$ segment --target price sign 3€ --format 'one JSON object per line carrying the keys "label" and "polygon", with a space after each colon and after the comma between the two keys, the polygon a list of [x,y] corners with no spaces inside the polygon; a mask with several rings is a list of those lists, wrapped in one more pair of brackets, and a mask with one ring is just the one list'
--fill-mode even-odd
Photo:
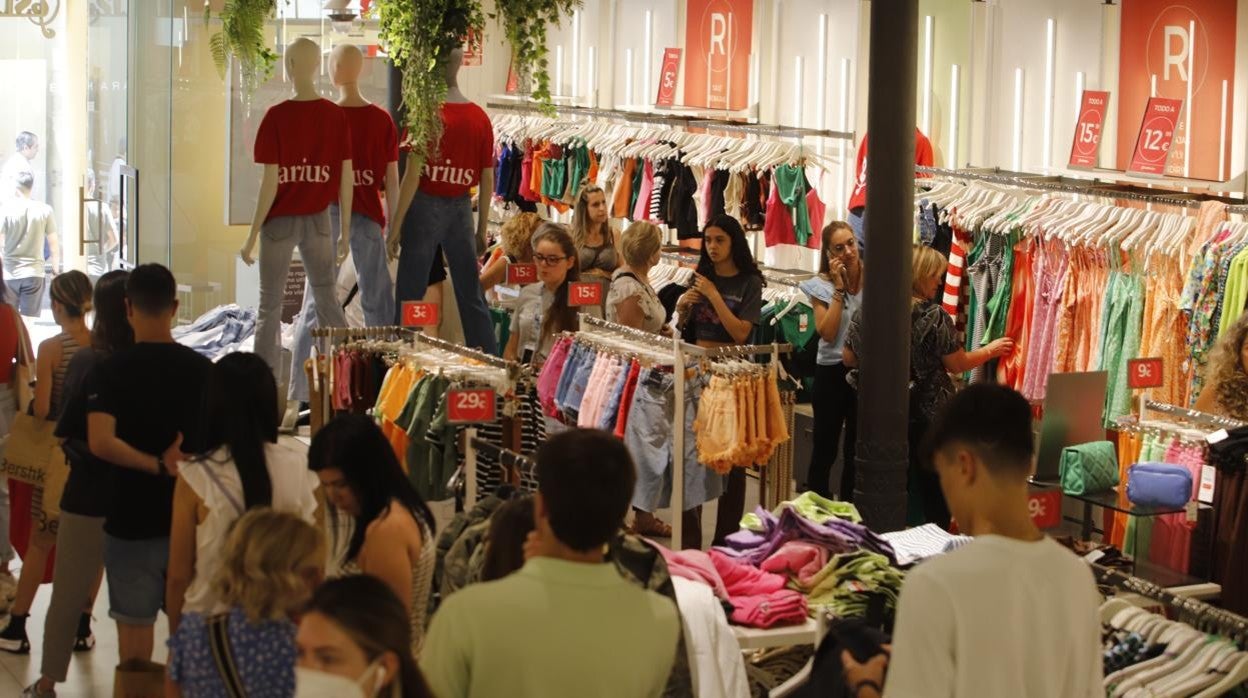
{"label": "price sign 3\u20ac", "polygon": [[406,327],[425,327],[439,325],[439,306],[433,303],[414,301],[409,301],[402,304],[402,324]]}

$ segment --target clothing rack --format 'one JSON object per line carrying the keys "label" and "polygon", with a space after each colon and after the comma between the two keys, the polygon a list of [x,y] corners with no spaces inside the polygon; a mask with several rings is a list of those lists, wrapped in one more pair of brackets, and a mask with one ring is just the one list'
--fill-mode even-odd
{"label": "clothing rack", "polygon": [[[527,473],[535,480],[536,463],[533,459],[479,438],[475,428],[465,430],[464,443],[465,502],[470,506],[478,501],[477,494],[478,485],[477,476],[478,453],[487,453],[497,458],[503,470],[502,477],[504,481],[508,480],[508,468],[513,468],[520,477]],[[519,485],[518,480],[510,484]]]}
{"label": "clothing rack", "polygon": [[[1207,201],[1220,201],[1228,205],[1227,213],[1248,213],[1248,204],[1236,204],[1231,200],[1206,194],[1187,194],[1180,192],[1153,194],[1127,189],[1126,185],[1097,179],[1087,180],[1074,180],[1037,174],[1002,171],[998,169],[988,170],[961,170],[921,166],[916,166],[915,171],[920,174],[1007,185],[1025,188],[1075,194],[1080,194],[1141,201],[1184,208],[1196,208]],[[916,181],[924,181],[922,177],[916,177]]]}
{"label": "clothing rack", "polygon": [[1245,426],[1244,422],[1204,412],[1189,409],[1151,400],[1142,400],[1140,420],[1143,421],[1143,411],[1152,411],[1181,418],[1190,421],[1199,423],[1203,425],[1229,429]]}
{"label": "clothing rack", "polygon": [[527,369],[520,363],[506,360],[488,353],[425,334],[419,331],[415,331],[412,336],[414,342],[469,358],[486,365],[507,370],[512,379],[518,378]]}
{"label": "clothing rack", "polygon": [[[757,124],[728,119],[715,119],[693,116],[683,116],[675,114],[659,114],[627,110],[607,109],[560,105],[555,107],[556,116],[583,116],[655,123],[680,127],[734,131],[748,134],[790,138],[817,137],[854,141],[854,133],[825,129],[814,129],[774,124]],[[526,101],[495,101],[486,102],[486,108],[523,112],[548,113],[543,105]]]}
{"label": "clothing rack", "polygon": [[1098,584],[1109,586],[1145,597],[1177,611],[1192,626],[1203,631],[1215,633],[1234,640],[1243,648],[1248,640],[1248,619],[1193,598],[1180,595],[1158,585],[1113,569],[1090,563]]}
{"label": "clothing rack", "polygon": [[414,332],[412,328],[397,326],[374,326],[372,327],[349,327],[311,328],[311,334],[312,338],[344,338],[349,339],[403,336]]}

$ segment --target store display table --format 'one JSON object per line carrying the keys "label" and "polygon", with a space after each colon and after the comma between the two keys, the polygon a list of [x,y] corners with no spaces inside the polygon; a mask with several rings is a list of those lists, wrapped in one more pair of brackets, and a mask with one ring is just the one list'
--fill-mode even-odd
{"label": "store display table", "polygon": [[787,626],[765,629],[736,626],[732,627],[734,633],[742,650],[752,650],[810,644],[815,645],[818,640],[818,624],[814,619],[808,618],[804,624]]}

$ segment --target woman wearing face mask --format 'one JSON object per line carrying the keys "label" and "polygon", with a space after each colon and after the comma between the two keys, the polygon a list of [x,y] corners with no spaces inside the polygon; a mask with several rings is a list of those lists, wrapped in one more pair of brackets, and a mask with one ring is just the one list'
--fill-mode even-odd
{"label": "woman wearing face mask", "polygon": [[577,199],[570,230],[578,252],[579,270],[584,277],[610,280],[613,273],[619,265],[615,232],[609,222],[607,204],[604,189],[595,185],[588,185],[582,189]]}
{"label": "woman wearing face mask", "polygon": [[[367,574],[381,579],[402,602],[411,628],[412,643],[409,652],[418,657],[422,642],[436,556],[434,541],[434,517],[403,471],[392,447],[372,419],[364,415],[351,414],[338,417],[323,427],[313,439],[308,452],[309,469],[317,473],[330,506],[331,530],[342,530],[338,517],[352,517],[351,535],[337,561],[343,574]],[[331,550],[338,552],[342,546],[334,539]]]}
{"label": "woman wearing face mask", "polygon": [[299,626],[297,638],[296,698],[344,698],[382,696],[389,698],[433,698],[410,652],[409,625],[403,621],[403,605],[387,586],[371,576],[353,576],[329,581],[319,588],[306,608]]}
{"label": "woman wearing face mask", "polygon": [[855,478],[854,458],[855,452],[857,393],[846,379],[848,371],[842,358],[845,339],[851,319],[861,304],[864,269],[853,230],[847,222],[835,221],[822,230],[822,251],[819,275],[802,282],[800,287],[812,301],[819,340],[813,397],[815,442],[806,484],[807,489],[830,498],[829,476],[844,428],[843,469],[839,490],[841,501],[852,501]]}
{"label": "woman wearing face mask", "polygon": [[[183,615],[178,629],[170,639],[166,695],[191,698],[235,695],[226,686],[239,686],[241,695],[291,695],[295,689],[296,627],[290,617],[305,604],[322,575],[323,545],[319,530],[295,516],[263,507],[253,509],[239,519],[222,546],[225,556],[215,581],[225,612],[212,615],[189,612]],[[215,662],[214,647],[227,654],[223,663]]]}
{"label": "woman wearing face mask", "polygon": [[[910,371],[911,379],[908,439],[911,445],[910,454],[909,488],[913,509],[922,511],[923,522],[949,527],[951,517],[936,474],[920,464],[917,447],[939,410],[954,393],[954,383],[948,374],[965,372],[1010,353],[1015,345],[1010,337],[999,339],[968,353],[958,341],[952,317],[934,300],[947,267],[947,259],[939,252],[924,245],[915,245],[912,260],[911,358]],[[862,313],[861,309],[854,314],[845,342],[844,363],[852,368],[858,367],[860,358]]]}
{"label": "woman wearing face mask", "polygon": [[583,312],[601,318],[601,309],[597,306],[572,306],[569,301],[569,285],[580,280],[576,246],[571,235],[562,225],[548,222],[542,225],[532,237],[533,258],[537,265],[539,283],[526,286],[520,293],[512,320],[509,339],[503,355],[506,359],[531,364],[535,369],[539,368],[552,348],[559,332],[578,330],[577,314]]}
{"label": "woman wearing face mask", "polygon": [[[692,289],[683,294],[677,304],[677,310],[681,318],[688,318],[697,345],[710,348],[746,344],[761,313],[763,277],[752,255],[741,224],[732,216],[720,215],[711,219],[704,230],[702,250]],[[726,536],[737,531],[744,510],[746,481],[744,468],[735,468],[726,476],[725,491],[719,503],[714,543],[720,545]],[[693,547],[700,547],[700,513],[695,520],[686,512],[686,531],[692,527],[699,538]]]}

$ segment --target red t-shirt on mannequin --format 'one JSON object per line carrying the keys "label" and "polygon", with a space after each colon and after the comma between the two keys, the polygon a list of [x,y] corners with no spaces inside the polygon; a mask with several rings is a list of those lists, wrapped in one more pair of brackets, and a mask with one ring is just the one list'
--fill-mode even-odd
{"label": "red t-shirt on mannequin", "polygon": [[477,105],[471,102],[457,103],[447,102],[442,105],[442,118],[445,126],[438,151],[425,163],[418,191],[429,195],[445,197],[457,197],[466,195],[478,184],[481,170],[493,167],[494,147],[492,125],[487,114]]}
{"label": "red t-shirt on mannequin", "polygon": [[359,107],[344,107],[350,127],[354,176],[354,189],[352,211],[366,216],[384,227],[386,222],[386,215],[382,202],[387,165],[398,160],[399,150],[397,128],[389,113],[374,104]]}
{"label": "red t-shirt on mannequin", "polygon": [[352,158],[349,122],[345,110],[327,99],[307,101],[288,100],[275,105],[266,112],[257,134],[253,157],[257,163],[278,165],[279,181],[276,197],[265,221],[281,216],[309,215],[319,213],[338,199],[342,162]]}
{"label": "red t-shirt on mannequin", "polygon": [[[866,203],[868,135],[865,135],[857,153],[856,176],[848,207],[850,211],[865,207]],[[930,140],[916,127],[915,164],[921,166],[932,167],[934,160],[934,152]]]}

